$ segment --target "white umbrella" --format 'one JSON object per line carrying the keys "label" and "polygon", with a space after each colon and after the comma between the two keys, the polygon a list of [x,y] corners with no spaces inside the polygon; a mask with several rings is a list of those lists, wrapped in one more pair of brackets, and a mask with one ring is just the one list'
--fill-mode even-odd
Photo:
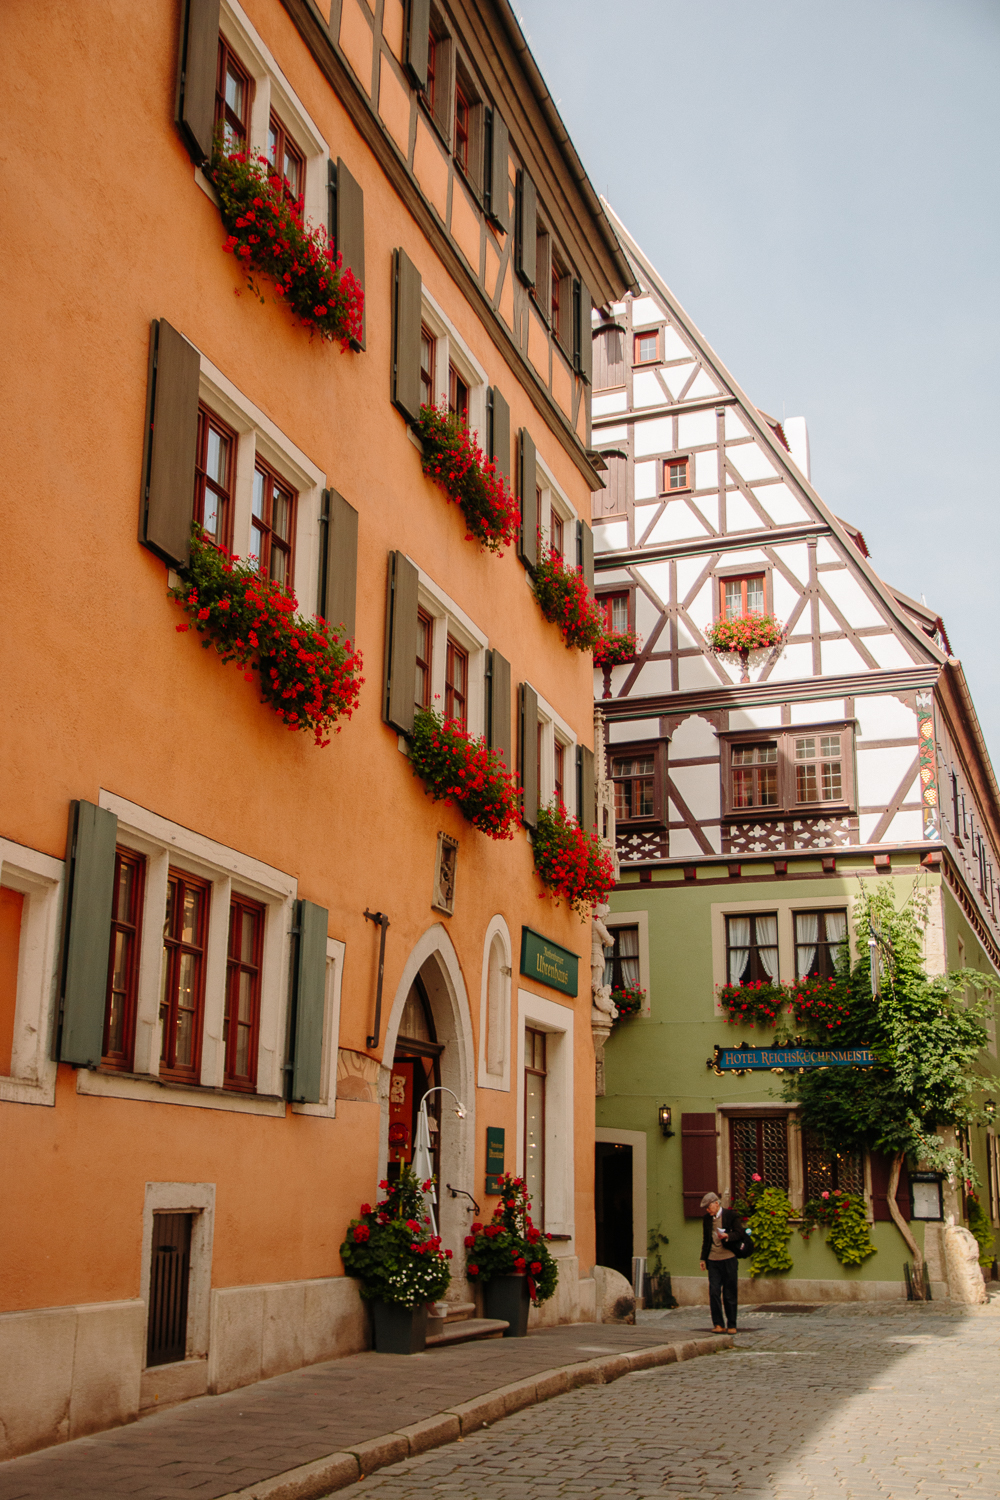
{"label": "white umbrella", "polygon": [[426,1211],[430,1217],[433,1235],[438,1233],[435,1208],[437,1201],[436,1185],[433,1181],[434,1174],[427,1106],[427,1101],[431,1094],[438,1091],[450,1093],[456,1102],[455,1113],[459,1119],[464,1119],[466,1114],[465,1107],[452,1090],[438,1086],[427,1091],[422,1098],[419,1107],[413,1161],[413,1170],[422,1190],[422,1184],[429,1181],[429,1188],[422,1192]]}

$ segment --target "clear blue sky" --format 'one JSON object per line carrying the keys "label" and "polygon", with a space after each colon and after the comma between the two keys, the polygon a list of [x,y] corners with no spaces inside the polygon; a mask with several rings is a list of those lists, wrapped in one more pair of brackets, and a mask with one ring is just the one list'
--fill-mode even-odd
{"label": "clear blue sky", "polygon": [[881,577],[942,614],[954,652],[963,662],[995,766],[1000,774],[1000,517],[1000,296],[998,290],[1000,111],[1000,0],[617,0],[515,0],[525,33],[596,189],[605,195],[750,398],[773,415],[808,419],[814,484],[833,511],[861,527]]}

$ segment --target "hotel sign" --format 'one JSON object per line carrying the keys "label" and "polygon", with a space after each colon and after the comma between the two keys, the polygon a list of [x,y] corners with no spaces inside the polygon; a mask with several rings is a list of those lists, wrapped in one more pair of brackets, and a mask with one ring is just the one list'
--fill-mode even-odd
{"label": "hotel sign", "polygon": [[578,959],[577,955],[551,942],[527,927],[522,927],[520,962],[520,974],[574,997],[578,994]]}
{"label": "hotel sign", "polygon": [[844,1048],[825,1051],[795,1047],[751,1048],[744,1045],[737,1048],[715,1046],[713,1057],[708,1060],[708,1067],[718,1074],[730,1071],[738,1072],[767,1070],[777,1071],[839,1067],[871,1067],[877,1065],[877,1060],[871,1050],[866,1048]]}

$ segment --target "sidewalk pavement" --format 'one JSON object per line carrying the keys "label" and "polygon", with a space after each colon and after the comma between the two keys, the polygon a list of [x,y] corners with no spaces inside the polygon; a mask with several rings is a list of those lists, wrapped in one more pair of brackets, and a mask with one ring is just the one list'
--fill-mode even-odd
{"label": "sidewalk pavement", "polygon": [[575,1324],[534,1331],[523,1339],[501,1339],[434,1349],[411,1357],[367,1352],[308,1367],[219,1396],[201,1397],[128,1425],[0,1464],[0,1500],[106,1500],[125,1495],[149,1500],[315,1500],[383,1466],[459,1438],[513,1412],[581,1385],[606,1383],[630,1371],[732,1347],[732,1337],[712,1335],[706,1309],[686,1309],[682,1327]]}

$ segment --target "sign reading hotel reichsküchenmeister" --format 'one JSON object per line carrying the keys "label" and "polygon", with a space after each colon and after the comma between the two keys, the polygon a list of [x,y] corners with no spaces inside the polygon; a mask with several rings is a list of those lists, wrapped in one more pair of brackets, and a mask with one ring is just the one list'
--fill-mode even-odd
{"label": "sign reading hotel reichsk\u00fcchenmeister", "polygon": [[708,1066],[718,1073],[727,1071],[782,1070],[809,1069],[839,1067],[869,1067],[877,1065],[877,1060],[868,1048],[848,1048],[823,1050],[794,1047],[752,1048],[745,1045],[737,1048],[715,1046],[713,1058],[708,1060]]}
{"label": "sign reading hotel reichsk\u00fcchenmeister", "polygon": [[578,994],[578,957],[568,950],[551,942],[527,927],[522,927],[520,966],[521,974],[574,997]]}

